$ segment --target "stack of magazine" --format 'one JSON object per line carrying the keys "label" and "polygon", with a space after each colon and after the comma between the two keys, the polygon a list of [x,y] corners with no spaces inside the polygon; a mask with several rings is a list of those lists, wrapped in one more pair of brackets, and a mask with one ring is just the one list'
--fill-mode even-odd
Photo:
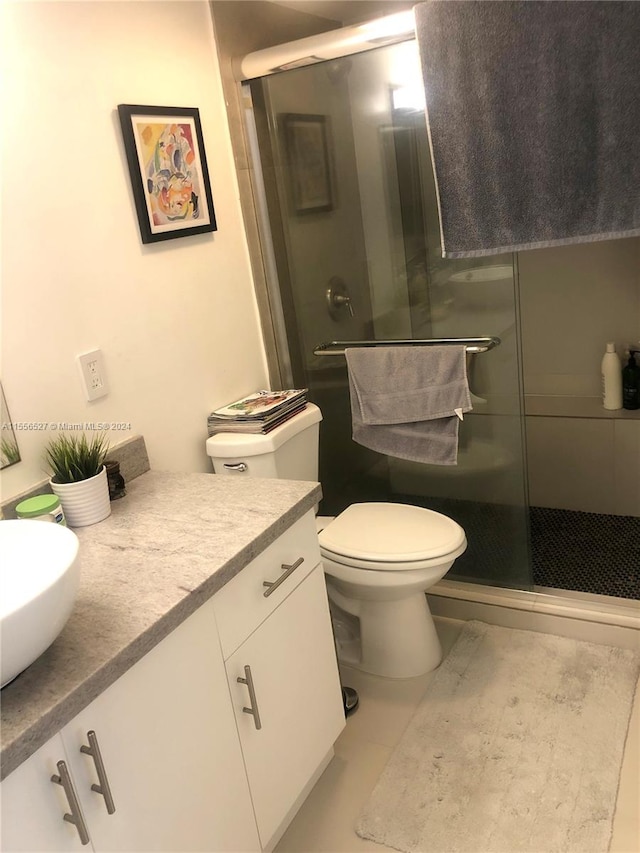
{"label": "stack of magazine", "polygon": [[281,391],[259,391],[212,412],[208,418],[208,436],[223,432],[256,433],[266,434],[304,409],[307,403],[307,389],[294,389]]}

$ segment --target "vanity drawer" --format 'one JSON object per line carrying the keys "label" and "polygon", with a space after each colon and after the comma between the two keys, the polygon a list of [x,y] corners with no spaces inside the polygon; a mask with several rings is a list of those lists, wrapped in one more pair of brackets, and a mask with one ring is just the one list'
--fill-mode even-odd
{"label": "vanity drawer", "polygon": [[[312,570],[320,561],[320,555],[314,513],[310,511],[287,530],[251,562],[213,597],[214,607],[223,654],[225,661]],[[279,584],[270,592],[265,583],[275,584],[282,578]],[[281,566],[290,567],[298,563],[289,573]]]}

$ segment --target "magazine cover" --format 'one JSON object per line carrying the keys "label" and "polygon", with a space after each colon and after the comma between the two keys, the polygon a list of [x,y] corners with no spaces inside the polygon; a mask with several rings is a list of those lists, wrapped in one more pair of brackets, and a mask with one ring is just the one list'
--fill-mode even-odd
{"label": "magazine cover", "polygon": [[307,389],[292,389],[280,391],[259,391],[226,406],[214,411],[212,416],[223,418],[261,418],[286,405],[290,405],[306,394]]}

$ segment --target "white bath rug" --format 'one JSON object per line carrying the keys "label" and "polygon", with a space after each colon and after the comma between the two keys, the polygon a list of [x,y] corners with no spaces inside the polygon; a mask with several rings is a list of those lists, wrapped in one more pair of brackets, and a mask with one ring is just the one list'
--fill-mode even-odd
{"label": "white bath rug", "polygon": [[408,853],[517,853],[604,853],[608,851],[622,759],[640,661],[635,652],[538,633],[467,622],[454,647],[432,679],[425,696],[384,771],[355,827],[360,836]]}

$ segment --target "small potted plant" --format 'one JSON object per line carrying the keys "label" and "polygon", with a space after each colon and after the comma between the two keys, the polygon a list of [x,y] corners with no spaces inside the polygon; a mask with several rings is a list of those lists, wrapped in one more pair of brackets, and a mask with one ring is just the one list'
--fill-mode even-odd
{"label": "small potted plant", "polygon": [[106,468],[104,462],[108,447],[106,436],[102,433],[95,435],[89,440],[84,433],[59,433],[48,444],[45,451],[47,463],[52,473],[49,483],[52,490],[60,500],[69,527],[82,527],[99,522],[110,514],[111,509]]}

